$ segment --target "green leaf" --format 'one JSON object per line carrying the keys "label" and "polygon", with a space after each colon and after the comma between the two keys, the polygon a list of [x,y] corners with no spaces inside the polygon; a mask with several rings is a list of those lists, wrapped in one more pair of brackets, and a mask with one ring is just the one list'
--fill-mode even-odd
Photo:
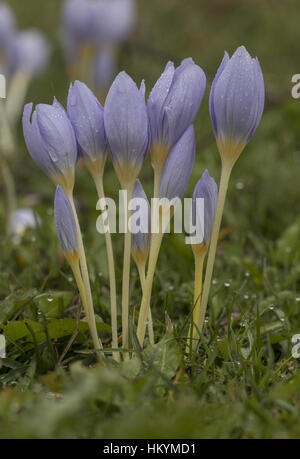
{"label": "green leaf", "polygon": [[[41,343],[46,341],[46,335],[44,325],[41,323],[30,320],[26,320],[22,321],[15,321],[8,323],[10,324],[0,326],[0,330],[4,332],[7,342],[14,342],[22,338],[32,340],[31,334],[26,325],[28,323],[34,333],[37,342]],[[56,339],[73,334],[76,329],[76,319],[71,319],[67,318],[65,319],[58,319],[50,320],[47,325],[49,335],[51,339]],[[102,322],[97,322],[97,330],[100,332],[105,332],[109,333],[111,330],[110,326]],[[79,331],[88,331],[89,329],[88,323],[84,321],[79,321]]]}
{"label": "green leaf", "polygon": [[0,324],[5,324],[9,320],[24,306],[28,303],[35,297],[37,293],[36,289],[21,289],[16,291],[4,299],[0,304]]}
{"label": "green leaf", "polygon": [[35,302],[37,306],[44,314],[48,318],[53,318],[51,319],[57,318],[62,315],[64,311],[71,302],[74,296],[74,293],[69,291],[50,291],[50,292],[42,294],[35,298]]}
{"label": "green leaf", "polygon": [[160,373],[168,379],[172,379],[175,375],[178,368],[180,364],[182,356],[181,350],[176,340],[172,334],[167,333],[162,340],[158,343],[154,345],[147,346],[143,353],[147,359],[150,365],[157,369]]}
{"label": "green leaf", "polygon": [[277,246],[276,257],[279,261],[283,261],[287,262],[291,261],[295,258],[300,256],[300,215],[294,223],[285,230],[283,234],[277,242]]}

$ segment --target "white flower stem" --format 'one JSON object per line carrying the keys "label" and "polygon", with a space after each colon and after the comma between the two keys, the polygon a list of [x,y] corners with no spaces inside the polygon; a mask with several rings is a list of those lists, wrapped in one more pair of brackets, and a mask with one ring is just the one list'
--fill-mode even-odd
{"label": "white flower stem", "polygon": [[[142,293],[144,293],[146,281],[146,277],[145,273],[146,269],[146,265],[145,261],[141,262],[136,262],[137,267],[138,269],[139,275],[142,291]],[[153,322],[152,317],[151,308],[149,308],[148,317],[148,328],[149,340],[151,345],[154,345],[155,342],[154,339]]]}
{"label": "white flower stem", "polygon": [[94,344],[96,350],[103,349],[102,343],[99,337],[97,332],[95,315],[91,291],[89,276],[84,247],[78,218],[77,213],[75,206],[72,192],[67,193],[67,194],[73,211],[77,229],[78,239],[78,246],[80,262],[80,266],[82,275],[83,282],[86,294],[88,315],[89,323]]}
{"label": "white flower stem", "polygon": [[74,276],[80,295],[82,303],[86,316],[87,316],[91,334],[95,350],[99,350],[99,341],[97,333],[91,326],[89,318],[88,306],[87,303],[86,292],[80,271],[78,258],[70,257],[66,256],[68,257],[66,257],[70,265],[73,272]]}
{"label": "white flower stem", "polygon": [[89,315],[87,303],[86,294],[81,274],[79,266],[79,258],[75,258],[71,256],[66,256],[66,257],[73,272],[74,276],[80,295],[85,314],[89,322]]}
{"label": "white flower stem", "polygon": [[138,323],[137,331],[137,335],[141,348],[143,345],[146,329],[147,320],[149,312],[150,306],[152,288],[155,271],[159,253],[163,237],[163,230],[158,233],[152,233],[151,245],[150,249],[148,270],[144,287],[142,301],[140,309]]}
{"label": "white flower stem", "polygon": [[192,340],[191,347],[195,349],[197,342],[197,337],[199,340],[199,334],[197,329],[199,320],[202,316],[201,301],[202,283],[203,273],[203,266],[207,250],[206,246],[203,246],[203,250],[200,246],[198,250],[193,250],[194,254],[195,271],[194,294],[193,310],[192,323],[189,328],[188,339],[190,338]]}
{"label": "white flower stem", "polygon": [[201,333],[203,329],[205,315],[207,307],[214,265],[217,246],[223,213],[228,187],[230,177],[232,169],[234,163],[230,161],[223,160],[222,164],[222,168],[219,192],[218,202],[215,216],[212,234],[210,244],[206,269],[201,305],[201,313],[199,316],[197,324],[199,332]]}
{"label": "white flower stem", "polygon": [[[118,349],[118,335],[117,312],[117,303],[116,282],[115,271],[114,256],[111,235],[109,231],[105,233],[106,248],[109,272],[110,290],[111,319],[112,331],[112,346],[114,349]],[[99,199],[105,199],[104,189],[103,184],[103,174],[93,175],[93,176],[97,190]],[[120,357],[119,352],[113,352],[113,358],[118,362],[120,361]]]}
{"label": "white flower stem", "polygon": [[158,166],[159,167],[154,167],[154,198],[158,198],[160,184],[161,180],[162,172],[162,168]]}
{"label": "white flower stem", "polygon": [[[128,227],[129,220],[132,212],[128,208],[128,204],[132,198],[133,188],[133,184],[127,186],[127,216],[126,229],[124,237],[124,250],[123,267],[122,290],[122,345],[123,349],[128,349],[129,343],[129,297],[130,275],[131,251],[131,233]],[[129,353],[125,351],[123,355],[125,361],[129,359]]]}

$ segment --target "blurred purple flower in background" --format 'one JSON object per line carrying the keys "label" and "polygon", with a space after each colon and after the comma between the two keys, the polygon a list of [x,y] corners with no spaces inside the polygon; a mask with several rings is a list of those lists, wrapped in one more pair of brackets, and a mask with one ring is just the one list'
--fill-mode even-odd
{"label": "blurred purple flower in background", "polygon": [[48,61],[50,48],[46,40],[41,33],[33,29],[20,32],[17,27],[17,22],[13,10],[5,3],[0,2],[0,94],[2,101],[0,105],[0,152],[2,165],[2,169],[4,168],[9,179],[10,186],[6,185],[7,203],[7,213],[6,217],[7,225],[7,234],[11,235],[16,224],[16,218],[19,218],[21,214],[17,213],[17,202],[13,176],[10,170],[9,164],[6,158],[11,157],[16,153],[16,131],[20,115],[21,114],[29,85],[32,78],[41,73],[44,69]]}
{"label": "blurred purple flower in background", "polygon": [[4,50],[12,37],[13,37],[14,34],[16,29],[16,19],[14,14],[12,10],[8,5],[4,3],[0,3],[0,50]]}
{"label": "blurred purple flower in background", "polygon": [[10,233],[13,237],[15,242],[19,242],[25,231],[29,228],[35,228],[37,224],[41,221],[38,216],[36,217],[33,210],[30,208],[19,208],[12,213],[10,224]]}
{"label": "blurred purple flower in background", "polygon": [[31,29],[25,31],[19,32],[14,35],[6,49],[7,55],[7,61],[8,71],[10,75],[19,72],[27,74],[33,77],[41,73],[47,65],[50,52],[50,47],[43,35],[37,30]]}
{"label": "blurred purple flower in background", "polygon": [[98,21],[99,39],[104,43],[118,43],[126,39],[134,25],[136,18],[136,7],[135,0],[97,0],[98,8]]}
{"label": "blurred purple flower in background", "polygon": [[96,92],[102,96],[108,89],[116,73],[116,64],[113,47],[108,46],[103,46],[97,53],[95,57],[93,75],[94,73],[94,85]]}
{"label": "blurred purple flower in background", "polygon": [[65,37],[76,46],[82,46],[88,43],[97,43],[99,35],[98,30],[98,2],[94,0],[66,0],[63,5],[62,14],[62,32]]}
{"label": "blurred purple flower in background", "polygon": [[102,94],[107,91],[115,73],[115,54],[113,51],[119,44],[127,38],[134,25],[136,17],[136,7],[135,0],[66,0],[63,4],[61,26],[61,41],[72,78],[84,81]]}

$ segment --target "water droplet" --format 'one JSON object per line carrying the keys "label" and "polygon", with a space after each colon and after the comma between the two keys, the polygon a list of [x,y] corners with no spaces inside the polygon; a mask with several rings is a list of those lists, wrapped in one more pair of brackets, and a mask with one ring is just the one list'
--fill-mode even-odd
{"label": "water droplet", "polygon": [[244,299],[247,299],[245,300],[249,299],[249,295],[247,294],[245,294],[244,297]]}
{"label": "water droplet", "polygon": [[228,288],[230,287],[230,283],[229,282],[225,282],[224,285],[227,289]]}
{"label": "water droplet", "polygon": [[236,184],[236,189],[241,190],[244,188],[244,183],[240,181],[239,180]]}
{"label": "water droplet", "polygon": [[49,302],[52,302],[54,299],[50,294],[47,298],[48,303]]}
{"label": "water droplet", "polygon": [[250,275],[250,274],[247,270],[244,275],[246,276],[244,277],[249,277]]}
{"label": "water droplet", "polygon": [[274,310],[274,306],[272,303],[269,307],[270,310]]}

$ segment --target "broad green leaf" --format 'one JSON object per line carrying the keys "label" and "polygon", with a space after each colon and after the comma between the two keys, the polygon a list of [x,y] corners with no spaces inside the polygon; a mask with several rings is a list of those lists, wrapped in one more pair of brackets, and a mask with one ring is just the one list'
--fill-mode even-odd
{"label": "broad green leaf", "polygon": [[74,293],[69,291],[51,291],[40,295],[36,297],[35,302],[37,306],[44,314],[48,318],[56,318],[62,315],[67,306],[70,304],[74,296]]}
{"label": "broad green leaf", "polygon": [[[25,338],[31,340],[32,338],[31,334],[26,324],[28,324],[34,332],[36,341],[39,343],[44,342],[46,339],[44,324],[30,320],[26,320],[22,321],[14,321],[4,325],[0,326],[0,330],[4,332],[7,342],[14,342],[22,338]],[[73,334],[76,329],[76,319],[71,319],[67,318],[65,319],[60,319],[50,320],[47,325],[49,335],[51,339],[56,339]],[[97,322],[97,328],[99,332],[104,332],[108,333],[112,330],[110,326],[101,322]],[[89,328],[88,323],[84,321],[79,321],[79,331],[87,331]]]}
{"label": "broad green leaf", "polygon": [[182,355],[181,350],[173,335],[169,333],[167,333],[162,340],[158,343],[154,345],[148,345],[144,351],[144,355],[147,359],[150,366],[154,366],[158,371],[168,379],[172,379],[175,375],[178,368],[180,364]]}
{"label": "broad green leaf", "polygon": [[37,293],[36,289],[21,289],[16,291],[4,299],[0,304],[0,324],[4,324],[14,316],[26,303],[30,303]]}

